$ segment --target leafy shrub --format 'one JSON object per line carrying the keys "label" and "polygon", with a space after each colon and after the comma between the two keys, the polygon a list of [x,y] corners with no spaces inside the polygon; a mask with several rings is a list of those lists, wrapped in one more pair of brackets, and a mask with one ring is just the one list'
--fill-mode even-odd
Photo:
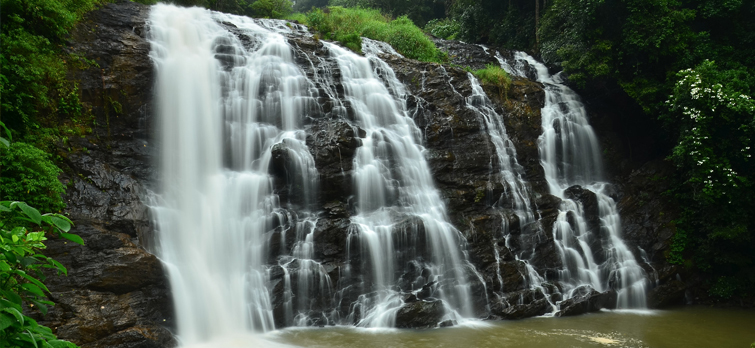
{"label": "leafy shrub", "polygon": [[[32,306],[45,315],[53,303],[47,300],[44,293],[50,290],[43,284],[44,276],[41,271],[44,267],[57,270],[59,274],[67,274],[66,268],[58,262],[40,253],[45,247],[46,233],[58,237],[64,238],[83,245],[83,241],[79,236],[67,233],[70,229],[72,222],[64,216],[57,214],[43,214],[22,202],[2,201],[0,205],[0,347],[11,347],[78,348],[75,344],[57,339],[50,329],[37,323],[36,321],[24,314],[24,309]],[[37,227],[32,231],[23,226],[16,226],[6,221],[26,221]]]}
{"label": "leafy shrub", "polygon": [[58,181],[57,177],[61,170],[51,161],[50,155],[26,143],[20,142],[12,142],[9,147],[0,148],[0,199],[7,199],[25,201],[46,211],[58,211],[66,206],[60,196],[64,191],[63,185]]}
{"label": "leafy shrub", "polygon": [[292,10],[293,5],[291,1],[287,0],[257,0],[250,6],[255,16],[259,17],[270,18],[283,18],[290,14]]}
{"label": "leafy shrub", "polygon": [[357,52],[361,52],[361,36],[389,43],[398,52],[408,58],[432,62],[442,62],[448,59],[446,55],[436,47],[432,41],[405,15],[392,20],[377,10],[360,8],[345,8],[333,6],[324,11],[320,9],[315,9],[307,13],[305,24],[322,35],[322,39],[338,41],[343,45]]}
{"label": "leafy shrub", "polygon": [[455,40],[458,36],[461,29],[460,24],[454,20],[447,18],[442,19],[434,19],[429,21],[425,26],[425,32],[426,32],[436,37],[448,40]]}

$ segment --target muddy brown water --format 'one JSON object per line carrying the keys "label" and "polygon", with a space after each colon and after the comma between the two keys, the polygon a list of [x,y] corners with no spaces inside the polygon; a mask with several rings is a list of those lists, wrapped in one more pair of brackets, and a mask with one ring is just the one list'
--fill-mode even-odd
{"label": "muddy brown water", "polygon": [[515,321],[494,321],[474,322],[450,328],[424,330],[364,329],[348,327],[305,328],[293,328],[266,334],[266,340],[293,346],[331,348],[341,347],[376,348],[470,347],[552,348],[576,347],[719,348],[738,347],[749,348],[755,341],[755,311],[701,307],[685,307],[680,309],[643,311],[606,311],[574,317],[562,318],[541,317]]}

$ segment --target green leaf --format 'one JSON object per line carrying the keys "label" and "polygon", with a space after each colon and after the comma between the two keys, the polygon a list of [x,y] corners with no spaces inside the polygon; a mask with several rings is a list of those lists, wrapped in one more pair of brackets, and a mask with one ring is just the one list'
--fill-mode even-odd
{"label": "green leaf", "polygon": [[35,348],[39,348],[37,344],[35,335],[34,335],[27,329],[26,331],[30,338],[31,338],[31,342],[32,342]]}
{"label": "green leaf", "polygon": [[[48,307],[46,303],[42,303],[41,301],[34,300],[30,300],[34,306],[36,306],[39,311],[45,316],[47,315],[48,311]],[[48,302],[50,301],[46,301],[44,302]]]}
{"label": "green leaf", "polygon": [[84,245],[84,241],[83,240],[80,236],[73,234],[61,232],[61,237],[82,245]]}
{"label": "green leaf", "polygon": [[15,272],[18,274],[40,288],[44,290],[49,292],[49,290],[45,285],[35,278],[29,275],[24,272]]}
{"label": "green leaf", "polygon": [[38,286],[34,284],[29,283],[25,283],[20,286],[25,290],[28,291],[38,296],[42,297],[46,296],[44,294]]}
{"label": "green leaf", "polygon": [[63,275],[67,275],[67,268],[57,261],[51,258],[47,258],[48,262],[54,266],[59,272],[65,274]]}
{"label": "green leaf", "polygon": [[15,308],[13,308],[7,307],[9,308],[4,308],[0,311],[8,313],[14,316],[17,321],[17,323],[18,321],[22,327],[24,323],[24,317],[21,313],[20,311]]}
{"label": "green leaf", "polygon": [[55,226],[64,232],[68,232],[70,230],[71,226],[70,220],[66,221],[68,219],[63,219],[57,216],[50,216],[50,219]]}
{"label": "green leaf", "polygon": [[1,144],[6,147],[9,148],[10,146],[10,142],[6,139],[2,137],[0,137],[0,144]]}
{"label": "green leaf", "polygon": [[70,342],[61,340],[52,340],[47,343],[54,348],[76,348],[78,347],[74,344]]}
{"label": "green leaf", "polygon": [[12,291],[6,290],[0,290],[0,295],[4,296],[7,299],[0,299],[0,303],[3,303],[3,307],[11,307],[21,309],[22,299],[19,295]]}
{"label": "green leaf", "polygon": [[5,272],[7,272],[11,270],[11,268],[5,260],[0,260],[0,271]]}
{"label": "green leaf", "polygon": [[0,313],[0,331],[4,330],[8,327],[12,325],[16,322],[12,316],[6,313]]}
{"label": "green leaf", "polygon": [[41,224],[42,217],[39,211],[36,209],[27,205],[26,203],[20,202],[18,205],[21,209],[31,220],[37,224]]}

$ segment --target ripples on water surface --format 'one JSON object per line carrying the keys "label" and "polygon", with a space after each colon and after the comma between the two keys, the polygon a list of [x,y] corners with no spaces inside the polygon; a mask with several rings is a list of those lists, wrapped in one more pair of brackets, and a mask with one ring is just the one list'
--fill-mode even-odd
{"label": "ripples on water surface", "polygon": [[348,327],[316,328],[309,329],[295,328],[270,333],[266,336],[273,341],[303,347],[415,348],[434,347],[505,347],[509,348],[522,347],[552,348],[575,347],[687,348],[738,347],[749,348],[751,343],[755,342],[755,311],[717,309],[700,307],[663,311],[625,311],[603,312],[568,318],[535,318],[516,321],[488,321],[469,326],[429,330],[359,329]]}

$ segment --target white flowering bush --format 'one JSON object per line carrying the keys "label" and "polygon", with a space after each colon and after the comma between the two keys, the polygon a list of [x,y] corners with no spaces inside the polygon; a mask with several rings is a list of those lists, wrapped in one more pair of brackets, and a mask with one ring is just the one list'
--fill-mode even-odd
{"label": "white flowering bush", "polygon": [[669,113],[663,117],[679,130],[678,140],[670,157],[679,169],[675,194],[682,206],[682,217],[677,223],[677,234],[673,241],[669,258],[672,263],[686,263],[713,274],[709,293],[724,298],[754,291],[755,277],[752,273],[755,268],[755,198],[752,197],[755,177],[755,162],[753,158],[753,141],[755,137],[755,102],[747,91],[753,90],[747,82],[750,77],[745,69],[720,70],[713,61],[706,60],[694,68],[678,71],[673,93],[665,103]]}
{"label": "white flowering bush", "polygon": [[698,198],[710,202],[731,203],[734,195],[750,184],[748,176],[752,175],[752,141],[755,136],[753,132],[755,125],[755,103],[750,96],[740,92],[735,81],[721,81],[722,78],[731,77],[718,71],[714,62],[707,60],[694,69],[681,70],[677,75],[679,79],[674,88],[674,94],[666,101],[675,121],[679,123],[681,130],[678,143],[674,148],[672,159],[688,176],[687,183],[693,186],[699,194]]}

